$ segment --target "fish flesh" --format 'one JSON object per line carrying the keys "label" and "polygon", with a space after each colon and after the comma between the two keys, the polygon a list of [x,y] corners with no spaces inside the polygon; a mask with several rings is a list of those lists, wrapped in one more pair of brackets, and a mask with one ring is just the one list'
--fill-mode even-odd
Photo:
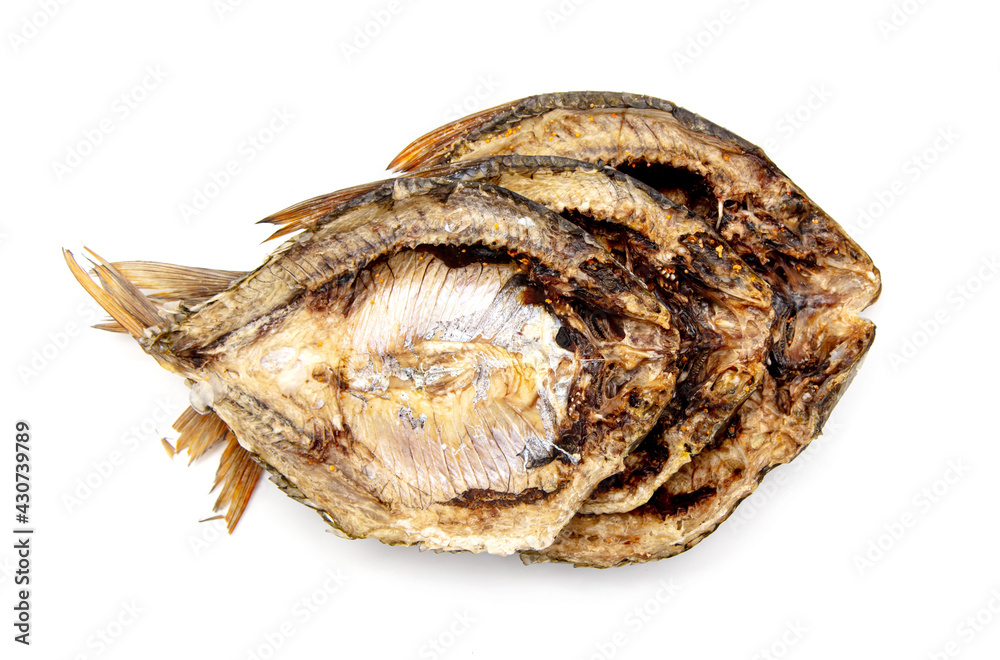
{"label": "fish flesh", "polygon": [[192,409],[217,416],[236,438],[241,451],[284,476],[301,498],[347,536],[377,538],[388,543],[418,543],[428,549],[486,551],[503,554],[548,546],[600,480],[620,469],[625,456],[650,429],[671,396],[676,374],[677,332],[666,309],[633,274],[586,232],[533,202],[494,185],[429,178],[392,181],[364,195],[275,252],[264,264],[202,302],[157,308],[125,276],[136,264],[121,269],[99,259],[96,270],[103,290],[66,254],[77,278],[157,362],[191,380]]}
{"label": "fish flesh", "polygon": [[[581,509],[581,513],[628,511],[648,500],[654,489],[716,436],[742,401],[757,387],[764,373],[773,315],[770,287],[742,262],[704,219],[633,178],[614,169],[562,157],[514,155],[436,166],[419,171],[418,176],[439,176],[461,181],[488,181],[529,198],[561,214],[596,237],[651,288],[668,308],[680,334],[681,365],[675,395],[659,420],[656,439],[626,457],[626,468],[603,482]],[[310,226],[343,201],[342,191],[308,201],[264,220],[281,226],[275,236]],[[367,189],[355,186],[347,194],[357,195]]]}
{"label": "fish flesh", "polygon": [[754,145],[692,113],[653,96],[575,91],[530,97],[462,118],[417,139],[390,163],[399,176],[315,197],[265,218],[286,241],[255,270],[243,273],[135,261],[110,263],[94,255],[91,276],[65,251],[73,275],[113,318],[101,328],[128,332],[159,364],[189,380],[192,406],[178,419],[176,448],[195,460],[216,444],[225,444],[216,482],[222,490],[216,505],[233,529],[264,470],[288,495],[317,510],[337,533],[442,551],[520,553],[525,562],[560,561],[603,567],[662,558],[688,549],[716,528],[771,468],[792,459],[817,435],[874,339],[874,325],[857,315],[880,295],[880,275],[865,252]]}

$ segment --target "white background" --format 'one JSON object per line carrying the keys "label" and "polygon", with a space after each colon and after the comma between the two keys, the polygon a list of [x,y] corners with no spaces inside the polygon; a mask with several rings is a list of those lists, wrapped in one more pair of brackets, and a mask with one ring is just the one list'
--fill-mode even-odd
{"label": "white background", "polygon": [[[6,1],[0,19],[3,102],[0,246],[5,291],[2,424],[9,441],[0,454],[0,596],[4,657],[63,658],[441,657],[830,658],[996,658],[1000,647],[1000,534],[997,527],[997,281],[997,18],[995,2],[838,1],[491,3],[366,0],[350,3],[242,2],[227,12],[221,2],[71,2],[41,14],[45,1]],[[385,165],[408,141],[460,114],[535,93],[580,89],[635,91],[670,99],[765,147],[778,165],[863,245],[883,272],[884,294],[866,314],[879,325],[875,346],[823,435],[793,465],[775,470],[719,531],[685,555],[649,564],[601,571],[558,565],[522,566],[517,557],[436,554],[333,537],[316,515],[262,482],[233,537],[198,519],[211,515],[214,458],[187,468],[184,457],[169,460],[159,443],[187,402],[186,388],[125,338],[86,328],[100,318],[61,260],[59,248],[89,246],[111,260],[144,259],[239,270],[254,268],[272,247],[255,220],[306,197],[382,177]],[[32,423],[32,646],[14,644],[13,428],[19,418]],[[193,218],[181,212],[231,159],[240,170]],[[261,150],[247,145],[278,112],[293,115]]]}

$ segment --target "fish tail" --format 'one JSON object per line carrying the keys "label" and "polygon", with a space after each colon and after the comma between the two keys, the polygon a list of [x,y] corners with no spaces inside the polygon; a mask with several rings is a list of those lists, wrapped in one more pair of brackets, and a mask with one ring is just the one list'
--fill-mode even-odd
{"label": "fish tail", "polygon": [[[117,268],[89,249],[85,248],[90,255],[93,266],[92,273],[96,276],[96,280],[83,270],[69,250],[63,249],[63,255],[66,262],[75,278],[103,309],[114,319],[115,323],[135,338],[142,337],[146,329],[160,324],[165,320],[159,313],[157,306],[145,295]],[[111,324],[102,324],[105,329],[117,329]]]}
{"label": "fish tail", "polygon": [[169,307],[181,301],[191,304],[200,303],[223,291],[247,273],[243,271],[231,271],[191,267],[148,261],[133,261],[107,262],[89,250],[94,264],[92,272],[98,278],[96,282],[77,263],[71,252],[64,249],[64,256],[74,276],[91,296],[112,316],[112,320],[96,324],[96,328],[114,332],[127,332],[134,337],[140,337],[146,328],[161,324],[172,317]]}

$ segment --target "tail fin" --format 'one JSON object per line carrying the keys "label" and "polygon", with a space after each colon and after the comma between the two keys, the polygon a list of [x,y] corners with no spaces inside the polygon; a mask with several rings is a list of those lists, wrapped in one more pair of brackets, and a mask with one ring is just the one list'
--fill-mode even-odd
{"label": "tail fin", "polygon": [[96,282],[82,269],[70,251],[63,249],[63,256],[73,275],[81,285],[95,300],[122,328],[135,338],[141,337],[146,329],[161,324],[164,319],[160,315],[157,308],[122,272],[95,253],[87,249],[92,257],[91,261],[94,265],[93,272],[97,278]]}
{"label": "tail fin", "polygon": [[148,296],[151,301],[161,305],[183,300],[189,303],[201,302],[227,289],[237,280],[246,275],[246,271],[232,271],[183,266],[150,261],[122,261],[111,264],[139,288],[151,291]]}
{"label": "tail fin", "polygon": [[[147,329],[161,324],[165,319],[155,301],[162,305],[178,300],[203,300],[225,289],[245,273],[191,268],[151,262],[131,262],[109,263],[88,249],[97,281],[83,270],[70,251],[63,249],[63,255],[74,277],[95,300],[115,321],[96,326],[111,331],[124,330],[138,340]],[[200,457],[211,447],[225,440],[226,444],[217,472],[213,489],[223,486],[214,507],[216,511],[226,508],[225,519],[230,533],[235,528],[263,471],[248,451],[239,445],[236,437],[223,420],[214,413],[201,415],[188,407],[173,425],[180,434],[175,449],[164,440],[164,446],[171,456],[186,449],[192,462]],[[148,297],[138,287],[157,290]]]}
{"label": "tail fin", "polygon": [[170,317],[160,312],[167,306],[182,300],[190,304],[199,303],[227,289],[231,284],[245,275],[244,271],[229,271],[181,266],[163,263],[143,261],[127,261],[108,263],[89,250],[96,260],[93,270],[101,284],[95,283],[76,262],[71,252],[64,250],[64,256],[74,276],[87,291],[115,320],[94,325],[100,329],[115,332],[128,332],[135,337],[141,336],[144,329],[161,323]]}

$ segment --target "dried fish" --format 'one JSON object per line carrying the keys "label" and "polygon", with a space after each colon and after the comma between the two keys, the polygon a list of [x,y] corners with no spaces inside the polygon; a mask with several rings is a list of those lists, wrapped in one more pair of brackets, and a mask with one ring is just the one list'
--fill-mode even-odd
{"label": "dried fish", "polygon": [[[387,543],[419,543],[428,549],[503,552],[546,548],[599,481],[621,468],[624,457],[650,429],[671,396],[675,378],[678,335],[667,310],[634,275],[585,232],[545,208],[493,185],[438,179],[393,180],[360,197],[277,251],[261,266],[207,300],[166,313],[154,306],[116,267],[101,260],[96,270],[103,289],[70,260],[78,279],[158,362],[192,381],[192,409],[215,414],[241,443],[228,450],[245,453],[284,476],[298,496],[348,536],[377,538]],[[240,487],[247,462],[235,459],[219,468],[234,474],[237,485],[223,489],[223,501],[246,502]],[[157,273],[151,268],[144,281],[151,284]]]}
{"label": "dried fish", "polygon": [[[647,283],[668,308],[680,334],[681,366],[675,395],[658,424],[656,436],[626,458],[626,468],[603,482],[581,509],[582,513],[627,511],[647,501],[656,488],[715,437],[741,402],[757,387],[763,374],[773,316],[770,288],[740,260],[704,219],[631,177],[616,170],[565,158],[546,156],[499,156],[424,169],[411,176],[439,176],[461,181],[483,181],[502,186],[542,204],[585,229]],[[344,191],[313,199],[264,220],[282,226],[276,235],[311,226],[343,202]],[[364,192],[364,187],[355,187],[348,194]]]}
{"label": "dried fish", "polygon": [[262,220],[279,226],[271,238],[293,235],[256,269],[245,273],[141,262],[107,262],[94,255],[93,279],[65,252],[72,274],[115,320],[100,327],[129,333],[160,365],[189,379],[192,407],[177,421],[177,448],[195,460],[214,444],[225,443],[216,483],[230,529],[236,525],[263,470],[289,495],[314,509],[341,534],[446,551],[520,552],[524,561],[564,561],[602,567],[666,557],[688,549],[718,526],[771,468],[794,458],[817,434],[871,345],[875,326],[856,316],[880,294],[880,274],[860,247],[756,147],[717,125],[659,98],[627,94],[573,92],[526,98],[452,122],[415,141],[391,162],[403,175],[311,198]]}

